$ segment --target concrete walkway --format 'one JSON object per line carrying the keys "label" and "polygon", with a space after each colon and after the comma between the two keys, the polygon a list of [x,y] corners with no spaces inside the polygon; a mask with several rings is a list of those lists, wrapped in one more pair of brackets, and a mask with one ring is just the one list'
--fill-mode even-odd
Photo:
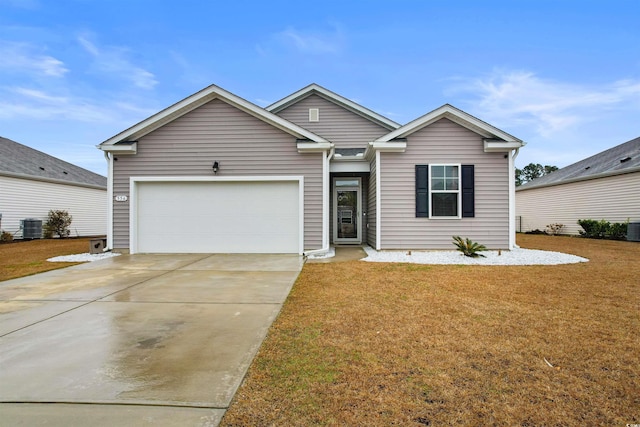
{"label": "concrete walkway", "polygon": [[65,426],[71,425],[118,426],[160,425],[165,426],[214,426],[219,423],[273,321],[276,317],[303,265],[302,257],[282,255],[127,255],[0,283],[0,425]]}

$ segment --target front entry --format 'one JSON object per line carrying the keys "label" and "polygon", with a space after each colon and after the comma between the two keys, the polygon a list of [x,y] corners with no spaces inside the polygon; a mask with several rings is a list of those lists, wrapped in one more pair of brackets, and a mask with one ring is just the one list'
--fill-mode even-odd
{"label": "front entry", "polygon": [[360,244],[362,241],[362,223],[361,219],[362,215],[361,179],[352,177],[342,178],[334,178],[333,184],[333,240],[335,244],[344,243]]}

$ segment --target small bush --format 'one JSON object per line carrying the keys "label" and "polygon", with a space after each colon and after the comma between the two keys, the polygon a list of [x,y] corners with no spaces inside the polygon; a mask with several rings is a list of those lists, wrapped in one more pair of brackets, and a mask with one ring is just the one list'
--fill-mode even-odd
{"label": "small bush", "polygon": [[558,223],[552,223],[554,224],[550,224],[546,225],[545,233],[551,235],[558,235],[564,227],[564,224]]}
{"label": "small bush", "polygon": [[9,232],[2,230],[2,231],[0,234],[0,242],[9,242],[13,241],[13,235]]}
{"label": "small bush", "polygon": [[485,257],[481,254],[479,252],[487,250],[485,246],[478,243],[472,241],[468,238],[464,239],[458,236],[453,236],[454,244],[457,248],[458,251],[462,252],[465,256],[472,257]]}
{"label": "small bush", "polygon": [[627,231],[628,221],[624,223],[611,223],[603,219],[604,220],[579,219],[578,223],[583,229],[585,231],[579,231],[580,235],[587,238],[621,240],[625,240]]}
{"label": "small bush", "polygon": [[72,216],[68,212],[64,210],[50,210],[48,216],[47,222],[45,223],[44,228],[45,235],[50,234],[52,238],[55,233],[61,238],[65,238],[69,236],[70,232],[69,228],[71,224],[72,220]]}
{"label": "small bush", "polygon": [[545,232],[539,229],[534,229],[536,230],[531,230],[524,233],[527,234],[533,234],[535,235],[546,234]]}

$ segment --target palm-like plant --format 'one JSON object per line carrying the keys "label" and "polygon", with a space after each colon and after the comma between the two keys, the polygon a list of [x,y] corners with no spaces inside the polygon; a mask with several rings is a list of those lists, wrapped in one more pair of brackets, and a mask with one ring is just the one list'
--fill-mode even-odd
{"label": "palm-like plant", "polygon": [[459,236],[453,236],[454,244],[457,248],[458,251],[462,252],[465,256],[472,257],[484,257],[484,255],[479,253],[479,252],[488,250],[484,245],[472,241],[468,238],[464,239]]}

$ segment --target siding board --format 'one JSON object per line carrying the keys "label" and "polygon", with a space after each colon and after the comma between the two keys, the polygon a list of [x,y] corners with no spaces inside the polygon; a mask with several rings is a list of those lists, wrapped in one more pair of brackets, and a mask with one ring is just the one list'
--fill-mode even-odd
{"label": "siding board", "polygon": [[[442,119],[408,136],[406,153],[381,153],[381,226],[382,232],[380,244],[383,249],[453,249],[452,236],[459,235],[470,238],[491,248],[509,248],[508,221],[508,159],[504,158],[504,153],[485,153],[481,136],[447,119]],[[456,163],[475,165],[475,218],[441,219],[415,217],[415,164]]]}
{"label": "siding board", "polygon": [[71,236],[88,236],[105,235],[107,230],[107,194],[106,190],[93,189],[79,186],[58,184],[41,181],[0,176],[0,213],[2,213],[2,229],[11,233],[17,238],[21,238],[20,221],[27,218],[38,218],[46,222],[49,210],[66,210],[73,217],[70,228]]}
{"label": "siding board", "polygon": [[521,231],[544,230],[548,224],[561,223],[565,226],[561,232],[567,234],[577,235],[582,228],[576,223],[580,219],[606,220],[612,222],[640,221],[640,172],[632,173],[576,182],[553,186],[520,191],[516,191],[516,215],[521,217]]}
{"label": "siding board", "polygon": [[[114,195],[130,195],[129,180],[130,176],[213,176],[212,163],[218,160],[220,167],[218,176],[253,176],[304,175],[304,245],[306,250],[320,248],[322,244],[322,153],[298,154],[295,137],[268,124],[220,100],[216,99],[205,104],[139,139],[137,155],[131,156],[115,156],[119,159],[114,162]],[[114,203],[114,247],[124,249],[129,248],[129,202]]]}
{"label": "siding board", "polygon": [[[389,130],[369,120],[316,94],[313,94],[305,98],[277,113],[281,117],[294,123],[334,143],[337,148],[366,148],[368,142],[372,141],[383,135],[387,134]],[[309,108],[319,108],[319,122],[309,122]]]}

